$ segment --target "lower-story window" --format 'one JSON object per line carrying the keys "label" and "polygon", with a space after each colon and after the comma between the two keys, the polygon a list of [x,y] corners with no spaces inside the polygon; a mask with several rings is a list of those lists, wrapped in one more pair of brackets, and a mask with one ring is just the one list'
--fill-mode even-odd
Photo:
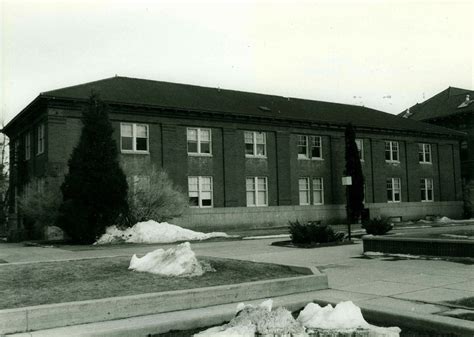
{"label": "lower-story window", "polygon": [[309,205],[310,203],[310,193],[309,178],[304,177],[306,178],[299,178],[299,201],[300,205]]}
{"label": "lower-story window", "polygon": [[188,179],[188,190],[189,200],[191,207],[199,207],[204,208],[213,206],[213,190],[212,177],[208,176],[189,176]]}
{"label": "lower-story window", "polygon": [[247,202],[247,206],[252,207],[264,206],[268,206],[268,194],[267,181],[267,177],[246,177],[246,188]]}
{"label": "lower-story window", "polygon": [[386,182],[387,184],[387,201],[390,202],[401,202],[401,179],[399,178],[387,178]]}
{"label": "lower-story window", "polygon": [[319,178],[313,178],[313,204],[317,205],[321,205],[324,204],[324,189],[323,178],[321,177]]}
{"label": "lower-story window", "polygon": [[[303,178],[299,178],[299,197],[300,205],[311,205],[311,198],[310,200],[311,193],[310,178],[306,177],[301,177]],[[312,179],[312,204],[316,205],[320,205],[324,204],[324,193],[323,178],[319,177]]]}
{"label": "lower-story window", "polygon": [[421,200],[423,202],[429,202],[434,200],[433,197],[433,179],[429,178],[422,178],[424,179],[420,179]]}

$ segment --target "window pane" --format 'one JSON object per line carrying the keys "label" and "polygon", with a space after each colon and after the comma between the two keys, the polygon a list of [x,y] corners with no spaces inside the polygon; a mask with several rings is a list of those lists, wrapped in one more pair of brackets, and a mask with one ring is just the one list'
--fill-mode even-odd
{"label": "window pane", "polygon": [[189,199],[189,204],[192,206],[196,206],[200,205],[198,203],[199,200],[197,196],[190,196]]}
{"label": "window pane", "polygon": [[188,153],[197,153],[198,151],[197,142],[193,141],[188,141],[187,146],[188,144]]}
{"label": "window pane", "polygon": [[257,155],[264,156],[265,154],[265,144],[257,144]]}
{"label": "window pane", "polygon": [[432,201],[433,199],[433,192],[432,190],[428,190],[427,195],[428,193],[428,199],[426,200]]}
{"label": "window pane", "polygon": [[265,205],[267,204],[266,197],[266,192],[264,191],[259,191],[258,194],[258,205]]}
{"label": "window pane", "polygon": [[311,156],[313,158],[321,158],[321,149],[318,147],[312,147]]}
{"label": "window pane", "polygon": [[201,180],[201,190],[204,191],[212,191],[212,187],[211,178],[209,177],[202,177]]}
{"label": "window pane", "polygon": [[210,143],[208,142],[203,142],[205,143],[201,143],[201,151],[200,151],[201,153],[210,154]]}
{"label": "window pane", "polygon": [[394,194],[394,201],[400,201],[400,192],[395,191]]}
{"label": "window pane", "polygon": [[210,130],[206,129],[202,129],[201,128],[200,133],[201,142],[210,142]]}
{"label": "window pane", "polygon": [[248,144],[253,144],[253,132],[245,131],[244,133],[245,143]]}
{"label": "window pane", "polygon": [[306,147],[307,145],[307,136],[299,135],[298,136],[298,144],[296,145]]}
{"label": "window pane", "polygon": [[123,137],[121,138],[122,150],[133,150],[133,138],[131,137]]}
{"label": "window pane", "polygon": [[313,189],[316,190],[321,190],[322,188],[322,178],[314,178],[313,181]]}
{"label": "window pane", "polygon": [[139,151],[146,151],[148,150],[147,145],[147,138],[136,138],[136,150]]}
{"label": "window pane", "polygon": [[147,138],[147,126],[145,125],[137,125],[136,127],[137,133],[137,137],[143,138]]}
{"label": "window pane", "polygon": [[259,178],[257,179],[258,183],[258,189],[261,190],[266,190],[266,179],[264,178]]}
{"label": "window pane", "polygon": [[121,124],[121,136],[124,137],[131,137],[133,136],[132,125],[133,124]]}
{"label": "window pane", "polygon": [[212,198],[212,193],[210,192],[201,192],[201,199],[204,200],[204,199],[207,200],[211,200]]}
{"label": "window pane", "polygon": [[247,178],[246,181],[246,189],[247,191],[251,191],[255,190],[254,181],[254,179],[252,178]]}
{"label": "window pane", "polygon": [[308,187],[308,179],[306,178],[300,178],[299,181],[299,189],[302,190],[306,190],[310,189]]}
{"label": "window pane", "polygon": [[211,198],[207,199],[204,198],[200,201],[202,202],[202,206],[212,206],[212,200]]}
{"label": "window pane", "polygon": [[198,191],[198,178],[196,177],[188,177],[188,190],[191,191]]}
{"label": "window pane", "polygon": [[188,128],[187,131],[187,140],[189,141],[193,141],[197,142],[197,129],[192,129]]}
{"label": "window pane", "polygon": [[254,196],[254,192],[250,191],[248,191],[247,194],[247,205],[250,206],[254,206],[255,204]]}
{"label": "window pane", "polygon": [[300,204],[309,204],[309,200],[308,200],[309,198],[308,191],[301,191],[300,190],[299,195]]}
{"label": "window pane", "polygon": [[257,132],[256,135],[256,140],[257,144],[265,144],[265,133],[261,132]]}
{"label": "window pane", "polygon": [[248,155],[254,155],[254,149],[253,144],[246,143],[245,146],[245,154]]}
{"label": "window pane", "polygon": [[323,203],[322,192],[323,191],[314,191],[313,194],[314,203],[317,204],[321,204]]}

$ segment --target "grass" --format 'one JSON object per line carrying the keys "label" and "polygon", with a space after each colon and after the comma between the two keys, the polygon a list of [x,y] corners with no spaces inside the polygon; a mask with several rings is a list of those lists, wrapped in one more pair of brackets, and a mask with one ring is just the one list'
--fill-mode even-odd
{"label": "grass", "polygon": [[302,275],[287,267],[270,264],[225,259],[209,258],[199,258],[209,263],[217,272],[208,272],[199,277],[186,278],[180,277],[166,277],[145,273],[136,272],[128,270],[130,258],[125,257],[108,258],[10,265],[6,264],[0,265],[0,309],[12,308],[92,299],[185,289],[196,288],[262,280],[298,276]]}

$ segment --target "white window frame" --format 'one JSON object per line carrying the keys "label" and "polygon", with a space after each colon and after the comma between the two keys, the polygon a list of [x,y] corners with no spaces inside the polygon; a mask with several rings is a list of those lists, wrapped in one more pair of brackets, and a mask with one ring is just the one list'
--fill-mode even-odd
{"label": "white window frame", "polygon": [[[300,147],[300,139],[304,139],[306,146],[305,154],[301,154],[297,151],[297,155],[298,159],[303,160],[309,160],[307,159],[316,160],[321,160],[323,159],[322,138],[321,136],[307,135],[297,135],[297,149]],[[313,157],[312,154],[312,149],[316,147],[320,148],[319,149],[320,155],[319,157]],[[319,146],[312,145],[314,144],[316,140],[318,140]]]}
{"label": "white window frame", "polygon": [[[419,143],[419,150],[418,148],[419,157],[422,156],[422,160],[418,161],[422,164],[432,164],[432,157],[431,144],[427,143]],[[429,160],[427,160],[427,158],[429,155]],[[421,144],[421,148],[420,150],[420,146]]]}
{"label": "white window frame", "polygon": [[[246,203],[247,207],[264,207],[268,206],[268,178],[264,176],[257,176],[255,177],[246,177],[246,182],[245,180],[246,187]],[[265,204],[259,204],[258,193],[263,191],[259,190],[258,182],[258,179],[264,179],[265,185],[265,190],[263,190],[265,193]],[[247,193],[249,193],[250,192],[254,193],[253,194],[254,202],[256,203],[252,204],[249,204],[249,201],[247,197]],[[248,190],[247,187],[247,180],[250,180],[248,179],[252,179],[254,188],[253,190]]]}
{"label": "white window frame", "polygon": [[[190,198],[189,194],[191,193],[189,192],[197,192],[198,194],[198,204],[196,205],[190,205],[191,208],[213,208],[214,203],[213,198],[213,177],[211,176],[188,176],[188,198]],[[198,190],[196,191],[190,191],[189,188],[189,182],[190,178],[197,178],[198,184]],[[203,198],[202,197],[203,192],[210,192],[211,198],[211,205],[203,205],[202,202]],[[203,188],[203,180],[209,178],[210,180],[210,191],[204,191]]]}
{"label": "white window frame", "polygon": [[[389,189],[388,184],[390,180],[391,188],[391,199],[388,199],[387,197],[387,202],[390,203],[400,203],[402,200],[402,193],[401,178],[387,178],[387,187],[386,185],[387,191],[387,193]],[[397,190],[399,195],[399,200],[395,200],[395,197]],[[398,184],[398,188],[396,190],[395,185],[396,185],[395,182],[399,183]]]}
{"label": "white window frame", "polygon": [[[149,154],[149,141],[150,137],[149,130],[149,124],[135,123],[121,122],[120,125],[120,147],[121,153],[126,153],[145,154]],[[137,150],[136,146],[137,132],[137,126],[145,126],[146,128],[147,137],[146,140],[147,150]],[[125,125],[131,125],[132,127],[132,149],[123,149],[122,138],[122,126]]]}
{"label": "white window frame", "polygon": [[[310,205],[311,203],[311,195],[310,182],[309,177],[300,177],[298,180],[299,200],[299,205]],[[305,193],[307,202],[302,202],[301,194],[304,193]],[[301,189],[301,183],[300,183],[303,179],[305,183],[305,188],[303,189]]]}
{"label": "white window frame", "polygon": [[[312,180],[312,189],[313,205],[324,205],[324,181],[323,177],[314,177]],[[321,201],[320,203],[316,203],[314,196],[314,195],[316,192],[320,192],[321,194]],[[315,180],[320,180],[321,184],[321,185],[320,189],[316,189],[315,186]]]}
{"label": "white window frame", "polygon": [[[267,132],[253,131],[244,131],[244,146],[246,146],[246,144],[252,144],[253,146],[253,154],[249,154],[245,153],[245,157],[248,158],[267,158],[266,133]],[[258,133],[263,134],[263,136],[264,154],[262,155],[257,154],[257,134],[260,134]],[[246,139],[245,135],[249,133],[253,134],[252,135],[252,143],[246,143]],[[260,145],[262,145],[261,142]]]}
{"label": "white window frame", "polygon": [[[211,157],[212,155],[212,129],[208,128],[187,127],[186,131],[187,147],[187,152],[189,156],[207,156]],[[190,130],[196,130],[197,136],[197,152],[190,152],[189,150],[188,141],[189,143],[188,132]],[[208,131],[209,133],[209,153],[202,152],[201,149],[201,145],[202,141],[201,136],[201,131]]]}
{"label": "white window frame", "polygon": [[360,161],[363,162],[364,160],[364,140],[362,139],[355,139],[355,141],[359,155]]}
{"label": "white window frame", "polygon": [[[434,182],[432,178],[421,178],[420,181],[420,183],[422,183],[420,187],[421,188],[420,192],[424,192],[423,195],[423,197],[421,199],[422,202],[434,202]],[[431,190],[431,199],[428,198],[428,191]],[[431,188],[428,188],[428,182],[432,183],[431,184]]]}
{"label": "white window frame", "polygon": [[31,156],[31,133],[29,132],[28,131],[25,135],[25,161],[30,160]]}
{"label": "white window frame", "polygon": [[39,155],[44,153],[45,147],[45,127],[44,123],[42,123],[38,125],[37,130],[37,150],[36,155]]}
{"label": "white window frame", "polygon": [[[385,141],[384,157],[386,162],[399,163],[400,161],[400,149],[399,142],[397,141]],[[388,160],[386,157],[387,147],[387,143],[389,146],[389,148],[390,157]],[[397,159],[393,159],[394,157],[394,152],[398,153],[397,154]],[[396,146],[393,145],[397,144],[396,145]]]}

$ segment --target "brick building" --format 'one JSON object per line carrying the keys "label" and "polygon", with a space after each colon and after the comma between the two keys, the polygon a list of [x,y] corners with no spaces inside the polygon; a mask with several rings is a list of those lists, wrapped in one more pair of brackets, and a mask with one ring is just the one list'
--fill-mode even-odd
{"label": "brick building", "polygon": [[450,87],[421,103],[417,103],[399,115],[412,119],[446,127],[467,133],[467,138],[462,141],[460,153],[461,159],[461,171],[465,188],[470,191],[468,197],[472,206],[474,203],[474,91],[460,88]]}
{"label": "brick building", "polygon": [[[116,77],[98,81],[42,93],[11,121],[3,130],[11,138],[12,201],[21,193],[24,185],[36,178],[40,189],[50,179],[62,179],[67,168],[67,160],[81,133],[81,112],[93,89],[107,103],[122,161],[129,176],[140,177],[144,166],[153,164],[166,170],[175,183],[187,192],[193,205],[174,223],[190,228],[204,230],[230,227],[286,225],[289,219],[337,221],[345,217],[345,191],[341,183],[344,167],[344,129],[349,121],[355,126],[365,179],[365,201],[374,216],[402,216],[406,219],[441,213],[453,217],[462,215],[459,143],[464,135],[456,131],[399,117],[364,107],[333,103],[121,77]],[[25,230],[15,216],[15,206],[12,202],[11,233],[20,233]]]}

